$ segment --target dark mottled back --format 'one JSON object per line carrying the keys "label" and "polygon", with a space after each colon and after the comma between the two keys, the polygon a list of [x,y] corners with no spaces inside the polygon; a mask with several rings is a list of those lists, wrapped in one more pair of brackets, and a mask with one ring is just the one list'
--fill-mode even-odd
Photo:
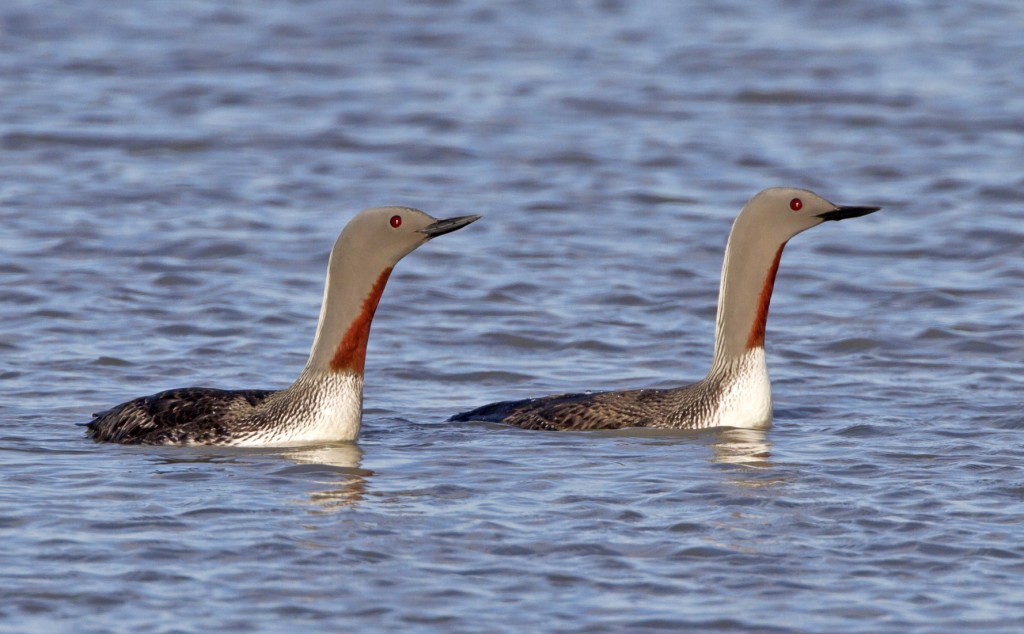
{"label": "dark mottled back", "polygon": [[228,428],[230,424],[251,414],[255,407],[276,391],[272,390],[226,390],[196,387],[169,390],[149,396],[137,398],[96,414],[91,422],[87,424],[87,435],[95,440],[133,444],[202,444],[224,442],[230,439]]}
{"label": "dark mottled back", "polygon": [[646,389],[617,392],[577,393],[514,401],[497,402],[454,416],[448,420],[455,422],[476,421],[500,422],[517,426],[525,429],[561,431],[607,430],[631,427],[662,427],[691,428],[700,426],[701,413],[710,410],[709,387],[705,381],[680,388],[666,390]]}

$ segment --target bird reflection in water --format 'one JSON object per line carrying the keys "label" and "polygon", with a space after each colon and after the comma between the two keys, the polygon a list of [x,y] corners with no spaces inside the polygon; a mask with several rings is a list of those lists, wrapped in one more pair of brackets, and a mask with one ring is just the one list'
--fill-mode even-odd
{"label": "bird reflection in water", "polygon": [[766,468],[771,466],[770,457],[771,444],[764,429],[726,428],[717,432],[717,437],[712,446],[714,453],[713,461],[720,464],[732,464],[758,468]]}
{"label": "bird reflection in water", "polygon": [[301,473],[310,482],[328,487],[310,495],[310,503],[320,507],[320,512],[329,512],[355,505],[362,500],[366,492],[366,480],[373,475],[372,471],[360,468],[363,451],[355,443],[338,443],[340,444],[288,449],[283,452],[282,456],[295,462],[296,466],[288,470],[292,473]]}

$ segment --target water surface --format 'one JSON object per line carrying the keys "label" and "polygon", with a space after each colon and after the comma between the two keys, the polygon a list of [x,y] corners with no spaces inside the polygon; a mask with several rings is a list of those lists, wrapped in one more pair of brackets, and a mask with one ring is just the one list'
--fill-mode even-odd
{"label": "water surface", "polygon": [[[1024,9],[1015,2],[867,3],[486,2],[473,0],[364,4],[252,2],[238,6],[195,0],[163,5],[8,1],[0,11],[0,354],[0,629],[6,632],[377,630],[466,631],[1016,632],[1024,618],[1024,487],[1022,438],[1024,130]],[[439,216],[484,213],[484,220],[424,247],[399,264],[380,305],[369,346],[364,431],[357,445],[255,450],[108,446],[87,442],[76,422],[127,398],[178,386],[281,387],[302,368],[315,328],[327,254],[340,228],[360,208],[383,204],[410,204]],[[493,400],[575,390],[675,385],[702,377],[710,357],[719,269],[729,223],[749,196],[773,184],[808,187],[839,203],[883,205],[882,213],[813,230],[791,241],[780,269],[766,343],[777,411],[769,432],[562,434],[443,422],[452,413]]]}

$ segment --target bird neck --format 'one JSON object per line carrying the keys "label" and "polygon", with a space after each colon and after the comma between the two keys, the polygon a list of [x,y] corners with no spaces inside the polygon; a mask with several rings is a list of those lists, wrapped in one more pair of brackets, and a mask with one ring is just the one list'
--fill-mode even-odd
{"label": "bird neck", "polygon": [[727,244],[722,270],[716,324],[715,347],[712,371],[733,366],[750,351],[764,347],[765,330],[774,283],[786,240],[771,240],[741,213],[734,224]]}
{"label": "bird neck", "polygon": [[318,372],[329,373],[349,373],[363,376],[366,352],[372,319],[391,272],[393,268],[385,268],[375,275],[352,275],[361,268],[359,264],[344,266],[332,256],[328,271],[319,321],[311,352],[304,373]]}

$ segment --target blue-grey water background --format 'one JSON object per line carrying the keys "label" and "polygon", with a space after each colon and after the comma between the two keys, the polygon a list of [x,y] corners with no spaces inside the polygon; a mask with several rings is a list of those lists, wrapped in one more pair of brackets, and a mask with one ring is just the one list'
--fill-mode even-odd
{"label": "blue-grey water background", "polygon": [[[10,0],[0,7],[0,630],[6,632],[496,631],[1019,632],[1024,622],[1024,259],[1024,4],[1017,2],[687,2],[438,0],[413,2],[141,2]],[[427,245],[399,264],[380,305],[369,345],[363,433],[358,445],[256,450],[103,446],[82,437],[90,413],[132,397],[180,386],[281,387],[301,370],[315,329],[328,250],[355,211],[379,204],[413,205],[439,216],[482,212],[484,220]],[[676,385],[702,377],[709,360],[722,251],[731,220],[751,194],[770,185],[806,186],[839,203],[884,205],[882,213],[812,230],[789,243],[776,286],[766,344],[777,406],[769,432],[558,434],[443,421],[457,411],[497,399],[577,390]]]}

